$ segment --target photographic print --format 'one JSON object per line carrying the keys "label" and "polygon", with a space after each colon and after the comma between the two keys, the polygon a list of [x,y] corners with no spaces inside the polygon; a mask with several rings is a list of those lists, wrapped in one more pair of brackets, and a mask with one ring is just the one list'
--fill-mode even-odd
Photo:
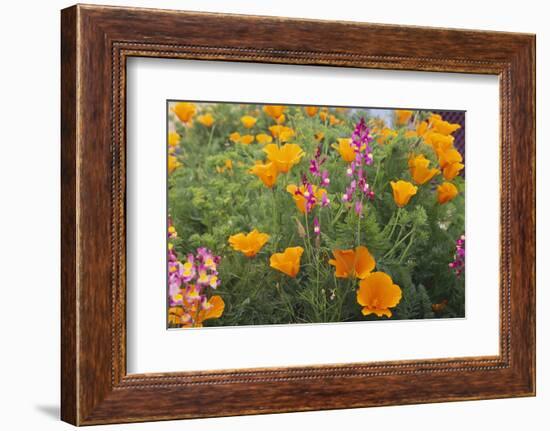
{"label": "photographic print", "polygon": [[168,100],[167,106],[167,286],[167,328],[179,328],[454,318],[465,318],[465,112],[430,109],[409,109],[284,105]]}

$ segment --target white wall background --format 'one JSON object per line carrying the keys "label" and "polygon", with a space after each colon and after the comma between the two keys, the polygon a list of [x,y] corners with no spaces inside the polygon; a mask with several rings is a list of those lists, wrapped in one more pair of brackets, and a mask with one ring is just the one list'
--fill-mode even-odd
{"label": "white wall background", "polygon": [[[4,2],[0,16],[2,55],[0,71],[0,289],[0,325],[3,344],[0,351],[0,380],[1,428],[11,430],[36,428],[42,430],[70,429],[57,419],[59,406],[59,145],[59,10],[72,2],[57,0],[42,1],[29,0]],[[550,116],[549,79],[550,30],[545,2],[535,0],[486,2],[467,0],[448,6],[442,1],[425,0],[421,2],[394,0],[390,3],[343,0],[333,2],[282,0],[247,1],[243,0],[147,0],[111,1],[103,0],[107,4],[356,21],[526,32],[537,33],[538,201],[538,386],[538,397],[532,398],[363,409],[200,420],[100,427],[95,429],[171,430],[176,429],[200,430],[353,429],[461,430],[468,429],[485,429],[514,430],[532,426],[542,429],[550,423],[549,405],[550,401],[550,320],[545,312],[550,305],[550,296],[545,290],[550,274],[544,263],[550,256],[546,243],[550,240],[550,230],[542,221],[550,217],[550,199],[543,185],[550,185],[550,171],[544,162],[550,162],[550,149],[544,143],[550,139],[546,119]]]}

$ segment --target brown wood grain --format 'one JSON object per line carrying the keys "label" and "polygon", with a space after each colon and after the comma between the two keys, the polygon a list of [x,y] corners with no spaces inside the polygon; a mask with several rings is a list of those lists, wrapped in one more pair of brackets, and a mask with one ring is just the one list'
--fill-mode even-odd
{"label": "brown wood grain", "polygon": [[72,423],[77,423],[77,349],[77,338],[76,315],[77,311],[76,290],[76,215],[77,211],[76,196],[76,126],[77,122],[76,113],[76,63],[77,59],[76,46],[76,8],[72,8],[65,11],[62,16],[61,39],[61,71],[62,75],[61,96],[61,138],[62,142],[61,157],[61,251],[62,258],[61,275],[62,288],[61,293],[62,332],[61,341],[61,416],[66,420]]}
{"label": "brown wood grain", "polygon": [[[76,425],[183,418],[329,409],[535,395],[535,36],[523,34],[230,15],[78,5],[62,11],[62,55],[62,185],[62,419]],[[248,62],[494,74],[500,76],[501,134],[501,208],[500,355],[495,357],[442,358],[429,360],[279,368],[126,375],[125,339],[125,190],[126,58],[136,56]]]}

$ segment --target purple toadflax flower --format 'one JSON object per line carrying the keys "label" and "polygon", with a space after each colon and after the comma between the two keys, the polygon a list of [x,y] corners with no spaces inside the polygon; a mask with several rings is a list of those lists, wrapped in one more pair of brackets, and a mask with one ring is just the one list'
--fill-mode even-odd
{"label": "purple toadflax flower", "polygon": [[461,275],[464,271],[465,267],[465,235],[461,235],[456,242],[456,249],[454,258],[454,262],[449,263],[449,267],[454,271],[457,277]]}
{"label": "purple toadflax flower", "polygon": [[367,182],[365,168],[373,164],[373,157],[371,143],[373,139],[363,117],[357,124],[351,136],[351,145],[355,154],[355,159],[346,167],[346,175],[351,178],[350,183],[342,197],[342,201],[350,203],[354,201],[353,208],[357,215],[361,217],[363,210],[363,201],[365,198],[370,200],[374,199],[374,193]]}

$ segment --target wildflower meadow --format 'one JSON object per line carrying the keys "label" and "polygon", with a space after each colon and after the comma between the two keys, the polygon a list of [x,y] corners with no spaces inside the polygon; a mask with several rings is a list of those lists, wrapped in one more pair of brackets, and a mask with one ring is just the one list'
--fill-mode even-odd
{"label": "wildflower meadow", "polygon": [[[465,317],[465,158],[463,146],[457,147],[456,136],[464,130],[463,112],[408,110],[171,101],[167,103],[168,126],[167,149],[168,212],[167,217],[167,285],[158,288],[167,290],[167,324],[169,328],[443,318]],[[460,122],[449,121],[449,113],[462,118]]]}

